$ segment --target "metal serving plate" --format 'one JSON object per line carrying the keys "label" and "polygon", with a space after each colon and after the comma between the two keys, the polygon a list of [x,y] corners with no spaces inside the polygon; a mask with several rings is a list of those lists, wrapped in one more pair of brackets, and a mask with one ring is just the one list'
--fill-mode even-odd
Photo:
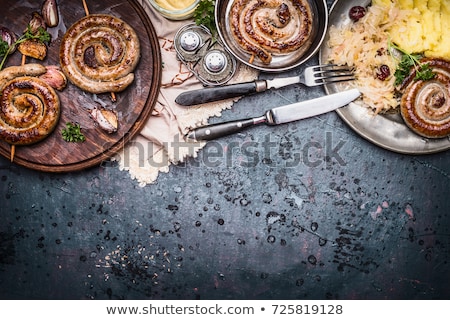
{"label": "metal serving plate", "polygon": [[229,21],[231,6],[235,0],[217,0],[215,8],[215,20],[219,36],[227,49],[233,54],[236,59],[249,66],[262,71],[269,72],[282,72],[296,67],[302,64],[308,60],[318,52],[325,36],[328,25],[328,12],[326,0],[308,0],[313,8],[316,27],[313,35],[314,40],[310,48],[305,53],[294,52],[290,54],[274,56],[269,66],[256,59],[250,64],[251,55],[244,51],[234,39],[232,35]]}
{"label": "metal serving plate", "polygon": [[[386,115],[372,115],[366,107],[352,103],[345,107],[337,110],[338,115],[354,130],[361,136],[374,144],[386,149],[392,151],[404,154],[429,154],[444,151],[450,149],[450,141],[448,138],[438,139],[427,139],[420,136],[411,131],[404,123],[400,114],[398,113]],[[329,21],[329,25],[340,26],[347,23],[352,23],[348,17],[348,13],[351,7],[358,5],[363,6],[370,4],[371,0],[337,0],[330,9]],[[329,49],[327,45],[329,37],[327,33],[319,53],[319,59],[320,63],[326,63],[329,55]],[[329,84],[325,86],[325,91],[330,94],[349,89],[344,84]]]}

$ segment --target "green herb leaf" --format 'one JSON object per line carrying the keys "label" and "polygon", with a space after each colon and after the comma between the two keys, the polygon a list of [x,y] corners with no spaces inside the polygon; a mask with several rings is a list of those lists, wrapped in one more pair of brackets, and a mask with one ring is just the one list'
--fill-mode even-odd
{"label": "green herb leaf", "polygon": [[[7,58],[10,53],[12,48],[14,48],[21,43],[28,40],[36,40],[40,42],[48,44],[51,40],[51,36],[44,28],[40,27],[37,32],[33,34],[31,30],[31,26],[28,24],[26,32],[21,36],[10,46],[4,41],[0,39],[0,57],[3,56],[3,57],[0,63],[0,70],[2,70]],[[5,46],[6,43],[6,48]]]}
{"label": "green herb leaf", "polygon": [[425,81],[430,80],[434,78],[435,74],[432,70],[428,63],[424,63],[426,64],[421,64],[420,68],[416,72],[415,80],[421,80]]}
{"label": "green herb leaf", "polygon": [[1,57],[5,56],[8,52],[9,50],[9,46],[7,42],[3,40],[0,40],[0,57]]}
{"label": "green herb leaf", "polygon": [[28,24],[27,29],[23,35],[19,38],[17,42],[19,43],[28,40],[37,40],[43,43],[47,43],[48,44],[51,40],[51,36],[44,28],[40,27],[39,27],[37,32],[36,33],[32,33],[30,24],[29,26]]}
{"label": "green herb leaf", "polygon": [[214,38],[217,34],[217,28],[216,28],[214,12],[215,10],[215,0],[201,0],[198,5],[194,11],[194,20],[197,25],[202,25],[208,28],[211,32]]}
{"label": "green herb leaf", "polygon": [[401,59],[394,74],[396,79],[394,83],[396,86],[402,84],[404,80],[408,77],[411,72],[412,68],[415,68],[416,73],[415,80],[419,80],[426,81],[433,79],[435,75],[428,63],[421,63],[420,61],[424,56],[420,54],[411,54],[407,52],[391,42],[389,42],[389,51],[394,58],[396,56],[392,53],[395,50],[401,53]]}
{"label": "green herb leaf", "polygon": [[68,142],[84,142],[86,139],[84,135],[81,131],[81,128],[79,124],[74,124],[70,122],[66,122],[66,128],[62,129],[61,133],[62,135],[63,140],[67,141]]}
{"label": "green herb leaf", "polygon": [[8,44],[6,41],[1,40],[0,45],[0,57],[3,57],[0,63],[0,70],[2,70],[3,66],[7,59],[7,58],[15,44],[14,44],[10,46]]}

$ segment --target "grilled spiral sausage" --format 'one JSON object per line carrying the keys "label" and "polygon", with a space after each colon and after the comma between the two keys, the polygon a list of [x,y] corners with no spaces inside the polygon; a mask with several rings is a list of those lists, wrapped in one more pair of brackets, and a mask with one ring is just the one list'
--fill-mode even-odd
{"label": "grilled spiral sausage", "polygon": [[17,77],[26,75],[31,76],[40,76],[46,72],[46,67],[40,64],[27,64],[19,66],[12,66],[4,69],[0,71],[0,94],[2,89],[7,82]]}
{"label": "grilled spiral sausage", "polygon": [[137,35],[131,26],[115,16],[103,14],[91,14],[79,20],[65,33],[60,46],[60,63],[63,71],[71,82],[83,90],[93,93],[121,92],[135,79],[133,72],[140,58],[140,43]]}
{"label": "grilled spiral sausage", "polygon": [[427,138],[442,138],[450,135],[450,62],[442,59],[428,59],[421,62],[429,64],[435,74],[434,78],[427,81],[415,80],[415,71],[412,72],[403,85],[403,93],[400,105],[401,114],[407,126],[416,133]]}
{"label": "grilled spiral sausage", "polygon": [[286,54],[299,50],[303,52],[310,48],[313,20],[313,14],[311,6],[307,0],[235,0],[231,8],[230,15],[230,27],[234,38],[242,49],[252,55],[257,57],[265,64],[270,64],[273,54],[279,55]]}
{"label": "grilled spiral sausage", "polygon": [[46,72],[46,68],[37,64],[30,64],[28,65],[5,68],[0,74],[0,139],[12,145],[26,145],[35,143],[40,141],[49,135],[55,128],[60,116],[60,100],[53,88],[44,81],[36,77]]}

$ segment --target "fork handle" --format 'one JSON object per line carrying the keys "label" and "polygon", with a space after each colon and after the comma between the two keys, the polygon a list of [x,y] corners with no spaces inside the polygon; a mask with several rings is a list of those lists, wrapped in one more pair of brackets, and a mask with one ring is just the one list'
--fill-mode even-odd
{"label": "fork handle", "polygon": [[264,91],[267,90],[267,84],[265,80],[258,80],[254,81],[227,85],[215,87],[210,87],[194,90],[184,92],[179,95],[174,101],[179,104],[184,106],[188,106],[232,98]]}

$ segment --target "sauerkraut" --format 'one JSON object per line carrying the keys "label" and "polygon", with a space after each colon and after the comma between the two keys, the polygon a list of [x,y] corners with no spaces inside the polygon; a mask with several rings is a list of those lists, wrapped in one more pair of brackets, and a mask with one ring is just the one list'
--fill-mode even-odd
{"label": "sauerkraut", "polygon": [[[346,22],[339,27],[332,25],[329,30],[329,38],[328,45],[329,49],[328,62],[339,64],[346,64],[355,68],[355,74],[356,80],[351,83],[351,86],[358,88],[362,94],[362,100],[365,105],[369,107],[376,113],[386,112],[397,108],[399,104],[394,85],[395,81],[394,73],[396,69],[398,61],[389,53],[389,44],[390,42],[389,31],[392,25],[402,12],[393,6],[389,8],[377,5],[373,5],[366,8],[366,15],[355,23],[343,16]],[[389,66],[390,74],[386,79],[380,80],[377,76],[382,65]]]}

